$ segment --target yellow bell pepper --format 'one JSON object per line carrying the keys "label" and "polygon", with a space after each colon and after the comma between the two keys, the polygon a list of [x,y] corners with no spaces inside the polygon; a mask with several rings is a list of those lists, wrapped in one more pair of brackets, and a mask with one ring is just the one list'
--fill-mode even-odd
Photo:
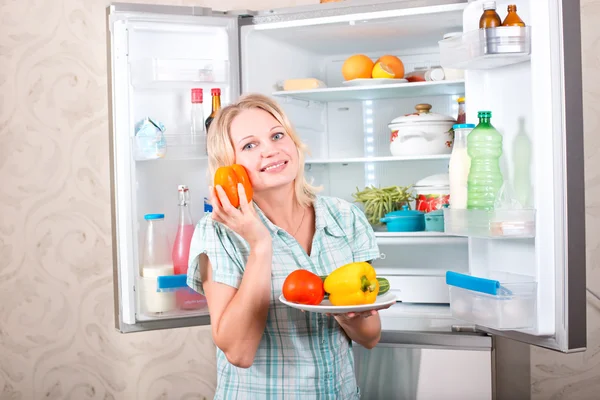
{"label": "yellow bell pepper", "polygon": [[338,268],[328,275],[324,282],[324,289],[329,295],[329,300],[333,306],[338,306],[373,304],[376,300],[379,289],[379,283],[376,277],[376,272],[372,266],[366,262],[355,262],[344,265]]}

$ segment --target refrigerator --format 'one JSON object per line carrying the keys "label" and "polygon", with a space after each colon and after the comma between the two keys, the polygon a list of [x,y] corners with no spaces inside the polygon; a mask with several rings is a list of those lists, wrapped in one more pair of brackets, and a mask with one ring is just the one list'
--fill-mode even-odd
{"label": "refrigerator", "polygon": [[[414,112],[417,104],[429,104],[435,113],[456,117],[458,97],[465,97],[467,123],[477,123],[477,111],[492,110],[492,123],[503,136],[502,173],[510,187],[526,188],[520,209],[485,213],[474,210],[444,209],[445,232],[394,233],[375,228],[382,256],[373,263],[379,276],[387,277],[398,303],[381,313],[383,334],[380,345],[372,351],[357,349],[357,364],[367,366],[377,354],[392,363],[414,356],[418,365],[420,354],[405,349],[424,349],[482,351],[493,364],[493,338],[502,337],[562,352],[584,351],[586,346],[584,171],[579,1],[496,0],[498,13],[503,17],[509,4],[518,4],[518,13],[527,26],[496,41],[478,28],[483,1],[438,0],[352,1],[259,11],[235,10],[225,12],[199,7],[114,3],[107,8],[115,316],[116,327],[121,333],[211,324],[207,307],[191,310],[174,309],[156,313],[147,311],[139,269],[148,213],[163,213],[171,241],[177,228],[178,185],[188,185],[194,220],[202,218],[209,181],[204,137],[190,133],[191,88],[204,89],[204,118],[210,113],[210,89],[220,88],[224,105],[234,102],[242,93],[256,92],[272,96],[285,110],[301,139],[310,147],[305,166],[307,176],[324,189],[321,193],[354,201],[353,193],[368,186],[413,185],[428,176],[447,173],[450,154],[394,157],[390,152],[390,120]],[[407,72],[442,66],[449,79],[358,86],[345,82],[341,72],[344,61],[353,54],[364,54],[375,60],[386,53],[400,57]],[[161,127],[166,150],[165,156],[145,159],[137,125],[146,118]],[[487,294],[447,281],[447,271],[474,278],[484,278],[513,289],[508,296]],[[283,90],[285,79],[316,78],[326,86],[302,90]],[[185,275],[155,281],[160,293],[186,290]],[[499,232],[490,227],[498,218],[517,222],[527,228],[514,236],[506,225]],[[358,366],[365,381],[369,368]]]}

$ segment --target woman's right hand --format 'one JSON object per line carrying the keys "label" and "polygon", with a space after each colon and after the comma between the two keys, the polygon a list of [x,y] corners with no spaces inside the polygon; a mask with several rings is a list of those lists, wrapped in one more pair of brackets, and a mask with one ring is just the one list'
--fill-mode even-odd
{"label": "woman's right hand", "polygon": [[223,188],[219,184],[215,187],[211,187],[211,203],[213,206],[213,220],[222,223],[245,239],[250,245],[253,248],[262,244],[266,244],[271,245],[271,237],[266,227],[260,219],[253,205],[248,202],[244,188],[242,184],[238,184],[238,193],[240,201],[240,205],[239,209],[232,206]]}

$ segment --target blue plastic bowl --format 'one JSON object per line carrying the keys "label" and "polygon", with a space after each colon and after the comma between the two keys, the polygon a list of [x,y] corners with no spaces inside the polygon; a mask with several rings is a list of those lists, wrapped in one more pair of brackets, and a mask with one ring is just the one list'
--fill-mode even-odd
{"label": "blue plastic bowl", "polygon": [[410,232],[425,231],[425,222],[424,213],[419,211],[403,209],[405,210],[395,211],[387,214],[379,220],[387,225],[387,232]]}

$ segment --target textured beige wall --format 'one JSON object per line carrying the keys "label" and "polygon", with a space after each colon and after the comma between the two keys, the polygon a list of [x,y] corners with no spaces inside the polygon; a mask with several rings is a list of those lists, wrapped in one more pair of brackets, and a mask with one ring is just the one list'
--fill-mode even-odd
{"label": "textured beige wall", "polygon": [[[112,271],[110,217],[106,72],[105,0],[24,0],[0,2],[0,253],[0,399],[188,399],[211,398],[215,387],[214,349],[208,328],[183,329],[124,335],[118,334],[113,327]],[[583,0],[584,64],[588,201],[588,279],[596,291],[600,291],[599,247],[600,243],[599,158],[600,81],[596,77],[600,72],[600,30],[593,22],[600,20],[600,1]],[[536,398],[580,398],[573,394],[591,395],[590,386],[600,390],[600,304],[589,301],[589,351],[568,357],[537,350],[532,351],[533,392]],[[162,0],[161,3],[207,5],[218,9],[279,7],[315,3],[319,0],[240,0],[174,1]]]}

